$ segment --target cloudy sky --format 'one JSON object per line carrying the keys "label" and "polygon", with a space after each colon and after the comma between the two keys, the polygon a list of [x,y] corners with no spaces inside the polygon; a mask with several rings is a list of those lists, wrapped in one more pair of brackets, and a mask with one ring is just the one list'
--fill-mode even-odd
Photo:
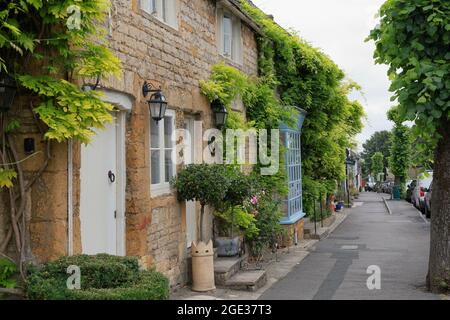
{"label": "cloudy sky", "polygon": [[384,0],[253,0],[253,2],[267,13],[273,15],[276,22],[287,29],[296,29],[300,35],[314,46],[319,48],[328,55],[346,72],[347,76],[362,85],[365,98],[358,94],[354,96],[364,105],[367,116],[364,130],[357,138],[360,145],[376,131],[391,129],[392,125],[386,118],[386,112],[392,104],[390,100],[391,95],[388,90],[389,82],[386,75],[387,67],[374,64],[373,59],[374,44],[364,42],[370,31],[377,23],[375,16]]}

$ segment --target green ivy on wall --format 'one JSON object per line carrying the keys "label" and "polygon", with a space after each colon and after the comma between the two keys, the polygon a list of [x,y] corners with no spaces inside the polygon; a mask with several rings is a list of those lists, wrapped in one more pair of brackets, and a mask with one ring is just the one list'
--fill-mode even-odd
{"label": "green ivy on wall", "polygon": [[[336,185],[335,181],[345,179],[345,148],[355,146],[354,136],[362,130],[363,107],[356,101],[350,101],[348,96],[351,91],[361,89],[357,84],[346,79],[345,75],[333,61],[319,50],[313,47],[293,32],[289,33],[278,25],[266,14],[245,0],[241,0],[241,6],[253,20],[257,22],[261,29],[263,35],[258,37],[259,51],[259,72],[266,85],[273,92],[276,88],[281,105],[298,106],[304,109],[308,112],[302,131],[302,161],[304,176],[304,188],[305,194],[315,195],[321,191],[333,192]],[[261,109],[255,108],[249,112],[262,113]]]}
{"label": "green ivy on wall", "polygon": [[[229,115],[224,129],[240,129],[244,130],[253,129],[279,129],[281,123],[285,123],[290,125],[294,125],[296,112],[292,107],[282,107],[276,97],[275,92],[266,79],[262,78],[251,78],[234,68],[221,62],[213,66],[209,79],[200,83],[202,93],[211,101],[218,98],[226,105]],[[271,193],[287,194],[287,186],[286,173],[284,167],[284,151],[280,146],[280,169],[276,175],[270,176],[261,176],[257,174],[261,166],[260,163],[256,165],[252,173],[259,182],[264,190]],[[243,114],[231,110],[231,103],[239,97],[240,97],[246,109],[247,122]]]}

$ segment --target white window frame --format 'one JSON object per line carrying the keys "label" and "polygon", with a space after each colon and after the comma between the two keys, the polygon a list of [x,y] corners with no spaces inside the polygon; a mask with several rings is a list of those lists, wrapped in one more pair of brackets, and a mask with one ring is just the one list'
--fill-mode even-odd
{"label": "white window frame", "polygon": [[[220,55],[234,62],[239,64],[243,64],[243,47],[242,28],[242,24],[241,19],[237,17],[227,10],[221,7],[217,8],[217,24],[218,28],[217,32],[218,36],[218,46]],[[231,25],[230,46],[231,44],[230,52],[225,52],[225,38],[226,36],[224,28],[224,18],[231,18]]]}
{"label": "white window frame", "polygon": [[[222,18],[222,32],[221,36],[222,44],[222,54],[226,57],[232,59],[233,53],[233,17],[226,13],[225,12]],[[229,27],[230,29],[227,33],[225,26],[226,26],[225,21],[229,20],[230,25]]]}
{"label": "white window frame", "polygon": [[178,0],[140,0],[140,5],[141,9],[150,14],[165,24],[173,28],[178,29]]}
{"label": "white window frame", "polygon": [[[165,135],[164,137],[165,122],[163,118],[158,124],[159,142],[159,148],[152,148],[151,141],[151,127],[149,131],[150,137],[149,143],[150,141],[150,179],[151,189],[150,189],[152,197],[159,196],[166,194],[171,193],[170,182],[166,182],[165,161],[165,155],[166,151],[173,150],[177,147],[173,140],[171,148],[167,148],[165,144]],[[152,184],[152,152],[152,151],[160,150],[159,161],[159,169],[160,179],[158,184]],[[171,117],[172,119],[172,128],[175,132],[175,117],[176,115],[174,110],[168,109],[166,111],[166,118]],[[169,179],[173,177],[176,173],[176,166],[174,162],[172,162],[173,167],[172,170],[172,175]],[[150,127],[152,124],[152,118],[149,119]]]}

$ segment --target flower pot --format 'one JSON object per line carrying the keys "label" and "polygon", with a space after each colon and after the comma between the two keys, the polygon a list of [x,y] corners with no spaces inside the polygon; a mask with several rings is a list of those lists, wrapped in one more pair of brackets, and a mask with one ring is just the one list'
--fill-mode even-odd
{"label": "flower pot", "polygon": [[238,255],[239,254],[240,246],[240,238],[238,237],[230,238],[226,238],[220,237],[222,238],[216,238],[215,241],[215,248],[217,248],[217,253],[219,257],[233,257]]}
{"label": "flower pot", "polygon": [[214,253],[212,240],[207,243],[201,242],[192,242],[192,290],[199,292],[205,292],[215,290],[214,269]]}

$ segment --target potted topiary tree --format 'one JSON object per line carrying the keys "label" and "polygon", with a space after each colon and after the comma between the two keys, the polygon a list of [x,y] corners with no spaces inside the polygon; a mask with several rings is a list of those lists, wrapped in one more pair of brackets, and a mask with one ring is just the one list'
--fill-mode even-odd
{"label": "potted topiary tree", "polygon": [[235,228],[235,219],[236,207],[243,204],[244,200],[250,198],[252,185],[249,177],[241,172],[238,166],[229,166],[227,169],[227,175],[229,183],[221,209],[222,213],[226,215],[231,215],[231,217],[226,217],[225,224],[229,221],[231,221],[231,226],[229,232],[229,237],[219,237],[215,239],[215,246],[218,250],[218,256],[225,257],[238,256],[241,243],[239,236],[235,236],[234,232]]}
{"label": "potted topiary tree", "polygon": [[199,239],[192,244],[192,273],[193,283],[192,290],[201,292],[215,290],[214,277],[214,268],[213,259],[214,253],[211,238],[207,242],[204,233],[204,223],[205,207],[208,205],[216,207],[222,202],[228,190],[229,181],[226,174],[225,165],[192,164],[194,165],[189,165],[178,174],[171,182],[172,186],[178,191],[178,201],[197,201],[201,204]]}

